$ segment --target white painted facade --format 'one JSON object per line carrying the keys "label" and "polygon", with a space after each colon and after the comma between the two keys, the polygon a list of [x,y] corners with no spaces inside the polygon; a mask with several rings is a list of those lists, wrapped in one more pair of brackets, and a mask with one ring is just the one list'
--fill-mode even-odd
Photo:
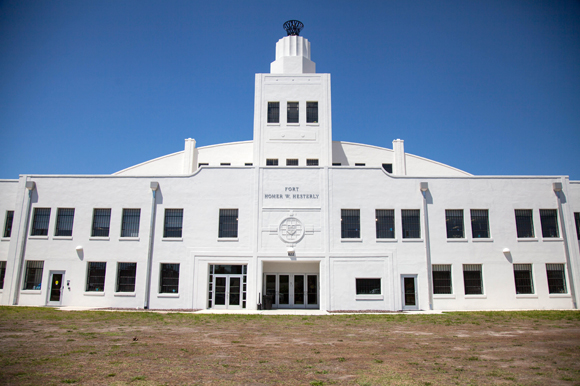
{"label": "white painted facade", "polygon": [[[124,169],[112,175],[23,175],[17,180],[0,180],[0,212],[3,221],[2,236],[6,236],[7,217],[13,212],[10,236],[0,239],[0,262],[4,262],[5,272],[0,304],[81,306],[164,309],[257,308],[265,292],[274,293],[274,307],[315,308],[325,310],[396,310],[573,309],[580,294],[580,259],[576,216],[580,213],[580,183],[563,176],[475,176],[447,165],[406,153],[402,139],[393,140],[393,149],[332,140],[330,74],[316,74],[309,41],[299,36],[286,36],[278,42],[270,74],[256,74],[254,140],[196,148],[194,139],[186,139],[184,150]],[[518,238],[515,211],[524,210],[532,215],[533,234]],[[165,237],[169,227],[165,215],[175,209],[182,210],[181,236]],[[57,236],[58,214],[75,208],[71,235]],[[96,210],[110,211],[108,236],[94,236]],[[138,230],[122,235],[125,209],[140,209]],[[472,233],[472,210],[487,214],[487,233]],[[135,274],[129,274],[129,286],[119,286],[121,263],[135,264]],[[529,283],[517,288],[515,272],[530,268]],[[463,218],[448,235],[448,213],[462,213]],[[101,275],[88,272],[94,263],[106,263],[103,284]],[[178,279],[163,276],[162,268],[178,267]],[[395,216],[392,224],[376,215],[383,209]],[[557,217],[550,230],[543,209]],[[480,273],[475,285],[469,270],[475,267]],[[29,262],[42,262],[41,270],[31,271]],[[45,224],[36,213],[51,211]],[[377,232],[378,224],[387,224],[388,233]],[[226,230],[225,212],[234,213]],[[415,225],[403,224],[403,217],[418,221]],[[224,229],[220,232],[220,213],[224,213]],[[354,221],[348,231],[341,228],[349,221]],[[553,234],[544,236],[542,224]],[[413,286],[405,297],[405,283]],[[468,275],[471,293],[465,294]]]}

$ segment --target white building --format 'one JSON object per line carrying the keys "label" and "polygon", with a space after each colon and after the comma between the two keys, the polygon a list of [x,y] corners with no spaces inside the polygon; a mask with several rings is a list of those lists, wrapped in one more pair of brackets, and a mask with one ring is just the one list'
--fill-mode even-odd
{"label": "white building", "polygon": [[0,180],[0,213],[4,216],[0,249],[0,304],[85,306],[159,309],[258,308],[264,293],[273,295],[273,308],[315,308],[325,310],[391,310],[414,309],[459,310],[507,309],[573,309],[580,294],[579,236],[580,184],[562,176],[475,176],[452,167],[404,152],[403,140],[394,140],[392,149],[332,140],[330,74],[316,74],[309,41],[290,28],[298,23],[286,23],[290,34],[278,41],[270,73],[255,75],[254,141],[221,144],[197,148],[195,140],[186,138],[184,150],[124,169],[111,175],[23,175],[17,180]]}

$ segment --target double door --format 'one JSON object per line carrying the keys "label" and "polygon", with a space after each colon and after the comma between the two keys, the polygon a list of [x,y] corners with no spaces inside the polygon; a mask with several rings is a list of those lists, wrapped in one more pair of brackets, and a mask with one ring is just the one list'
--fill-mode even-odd
{"label": "double door", "polygon": [[214,287],[214,297],[213,295],[214,303],[213,308],[224,309],[242,309],[242,275],[216,275],[214,277],[213,289]]}
{"label": "double door", "polygon": [[319,296],[318,289],[318,274],[265,274],[264,283],[264,293],[273,297],[272,308],[319,308],[318,300]]}

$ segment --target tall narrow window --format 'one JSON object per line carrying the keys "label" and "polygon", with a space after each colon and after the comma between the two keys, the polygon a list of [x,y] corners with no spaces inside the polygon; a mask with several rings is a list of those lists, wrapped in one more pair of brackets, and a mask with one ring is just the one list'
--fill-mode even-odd
{"label": "tall narrow window", "polygon": [[488,209],[484,210],[472,209],[471,212],[471,220],[472,238],[489,238],[489,224]]}
{"label": "tall narrow window", "polygon": [[75,208],[58,208],[57,213],[57,219],[55,231],[55,236],[72,236]]}
{"label": "tall narrow window", "polygon": [[464,285],[465,295],[478,295],[483,294],[482,269],[481,264],[464,264],[463,267]]}
{"label": "tall narrow window", "polygon": [[11,237],[11,233],[13,221],[14,211],[7,211],[6,214],[4,230],[3,237],[7,238]]}
{"label": "tall narrow window", "polygon": [[513,264],[515,283],[516,290],[516,294],[533,294],[534,292],[532,274],[532,264]]}
{"label": "tall narrow window", "polygon": [[532,210],[523,209],[516,209],[515,212],[517,235],[518,238],[534,238],[534,232],[532,214]]}
{"label": "tall narrow window", "polygon": [[420,221],[420,210],[402,210],[401,213],[402,222],[403,238],[421,238]]}
{"label": "tall narrow window", "polygon": [[111,209],[94,209],[93,216],[93,223],[91,237],[109,237],[110,223]]}
{"label": "tall narrow window", "polygon": [[270,123],[279,123],[279,102],[268,102],[267,122]]}
{"label": "tall narrow window", "polygon": [[4,285],[5,276],[6,268],[6,261],[0,261],[0,289],[3,289]]}
{"label": "tall narrow window", "polygon": [[318,102],[307,102],[307,123],[318,123]]}
{"label": "tall narrow window", "polygon": [[542,238],[559,238],[559,232],[557,220],[557,209],[540,209],[540,215],[542,231]]}
{"label": "tall narrow window", "polygon": [[287,123],[299,123],[299,103],[297,102],[287,102]]}
{"label": "tall narrow window", "polygon": [[23,290],[40,290],[41,288],[42,277],[43,271],[43,267],[44,261],[26,261],[26,269],[24,285]]}
{"label": "tall narrow window", "polygon": [[298,166],[298,159],[286,159],[286,165],[289,166]]}
{"label": "tall narrow window", "polygon": [[219,216],[219,238],[234,238],[238,237],[238,209],[220,209]]}
{"label": "tall narrow window", "polygon": [[307,166],[318,166],[319,164],[319,160],[317,159],[307,159]]}
{"label": "tall narrow window", "polygon": [[117,278],[117,285],[116,292],[135,292],[136,274],[136,263],[118,263]]}
{"label": "tall narrow window", "polygon": [[51,208],[35,208],[34,213],[33,222],[31,232],[31,236],[48,236],[48,231],[50,216]]}
{"label": "tall narrow window", "polygon": [[89,262],[87,266],[87,273],[86,292],[102,292],[104,291],[106,268],[106,262]]}
{"label": "tall narrow window", "polygon": [[464,231],[463,210],[446,210],[446,220],[447,238],[464,238]]}
{"label": "tall narrow window", "polygon": [[565,264],[546,264],[547,275],[549,291],[550,294],[557,293],[567,293],[565,274]]}
{"label": "tall narrow window", "polygon": [[577,239],[580,240],[580,213],[576,212],[577,213],[574,213],[576,227]]}
{"label": "tall narrow window", "polygon": [[266,161],[266,165],[269,166],[278,166],[278,159],[267,159]]}
{"label": "tall narrow window", "polygon": [[395,238],[394,219],[394,210],[390,209],[376,209],[376,238],[378,239],[391,238],[389,239]]}
{"label": "tall narrow window", "polygon": [[121,230],[121,237],[139,237],[140,215],[140,209],[123,209],[122,223]]}
{"label": "tall narrow window", "polygon": [[164,227],[164,231],[163,238],[181,238],[182,236],[183,210],[184,209],[165,209]]}
{"label": "tall narrow window", "polygon": [[360,209],[341,209],[341,238],[360,238]]}
{"label": "tall narrow window", "polygon": [[433,294],[452,294],[451,266],[452,265],[432,265],[433,287]]}
{"label": "tall narrow window", "polygon": [[161,264],[160,280],[160,284],[159,293],[178,293],[179,287],[179,264]]}

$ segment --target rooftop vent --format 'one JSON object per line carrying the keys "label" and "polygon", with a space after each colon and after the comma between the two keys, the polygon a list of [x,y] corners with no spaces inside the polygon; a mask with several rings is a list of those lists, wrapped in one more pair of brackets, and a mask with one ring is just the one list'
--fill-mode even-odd
{"label": "rooftop vent", "polygon": [[300,31],[304,28],[304,27],[303,23],[297,20],[289,20],[284,23],[283,26],[286,31],[288,36],[299,36]]}

